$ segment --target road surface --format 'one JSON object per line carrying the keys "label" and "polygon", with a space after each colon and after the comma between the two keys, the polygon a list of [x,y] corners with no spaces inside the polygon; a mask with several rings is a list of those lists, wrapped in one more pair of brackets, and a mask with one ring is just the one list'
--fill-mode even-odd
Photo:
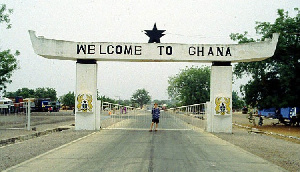
{"label": "road surface", "polygon": [[285,171],[285,170],[218,138],[212,134],[204,132],[200,130],[184,130],[176,129],[172,130],[168,129],[151,132],[147,130],[138,129],[134,130],[125,129],[121,130],[112,129],[108,129],[93,133],[93,134],[53,150],[8,169],[6,171],[18,171],[22,172],[27,171],[73,171],[120,171],[141,172],[154,171],[158,172],[163,171],[254,171]]}

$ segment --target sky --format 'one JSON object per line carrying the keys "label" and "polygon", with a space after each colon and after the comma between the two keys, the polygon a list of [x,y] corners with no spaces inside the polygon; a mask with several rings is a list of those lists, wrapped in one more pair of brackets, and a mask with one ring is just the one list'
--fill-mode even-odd
{"label": "sky", "polygon": [[[147,43],[149,39],[142,30],[151,30],[155,22],[158,29],[166,30],[165,35],[161,39],[161,43],[211,44],[227,44],[237,43],[230,40],[229,35],[233,33],[242,33],[247,30],[250,36],[256,38],[261,37],[255,33],[256,21],[273,23],[277,17],[277,9],[283,9],[289,12],[290,16],[295,16],[294,7],[300,7],[300,0],[225,0],[186,0],[182,1],[176,0],[125,0],[121,1],[113,0],[63,0],[0,0],[0,4],[4,4],[15,12],[10,16],[12,28],[7,30],[5,24],[0,24],[0,50],[10,49],[13,51],[18,50],[22,53],[17,57],[20,68],[13,73],[12,83],[7,85],[7,91],[15,91],[20,88],[28,88],[33,89],[41,87],[48,87],[56,89],[58,97],[75,90],[76,72],[76,61],[50,60],[34,54],[29,35],[27,30],[34,30],[38,36],[53,39],[86,42],[124,42]],[[168,99],[167,89],[168,85],[168,78],[177,75],[183,68],[194,66],[208,66],[212,64],[174,62],[170,63],[165,62],[161,63],[147,62],[142,63],[134,62],[98,62],[98,82],[97,87],[101,95],[107,96],[114,99],[129,99],[137,89],[145,88],[149,93],[152,99]],[[238,91],[241,84],[246,83],[248,79],[245,75],[242,79],[234,80],[233,89]]]}

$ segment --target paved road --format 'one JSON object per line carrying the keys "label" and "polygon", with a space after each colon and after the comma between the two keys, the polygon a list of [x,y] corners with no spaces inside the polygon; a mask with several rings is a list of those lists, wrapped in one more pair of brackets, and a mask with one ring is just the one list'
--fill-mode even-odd
{"label": "paved road", "polygon": [[163,171],[230,171],[285,171],[285,170],[222,140],[208,133],[197,130],[160,130],[157,132],[149,132],[146,130],[102,130],[82,139],[49,152],[43,155],[20,164],[8,170],[9,171],[73,171],[120,171],[141,172],[154,171],[158,172]]}

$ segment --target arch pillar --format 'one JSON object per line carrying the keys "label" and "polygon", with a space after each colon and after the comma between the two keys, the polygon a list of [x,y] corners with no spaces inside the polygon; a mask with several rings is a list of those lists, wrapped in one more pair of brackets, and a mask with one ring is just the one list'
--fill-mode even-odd
{"label": "arch pillar", "polygon": [[208,132],[215,132],[232,133],[232,67],[230,62],[213,62],[211,67],[210,88],[210,100],[208,108],[207,119],[207,128],[206,128]]}
{"label": "arch pillar", "polygon": [[100,115],[99,110],[100,106],[97,102],[97,64],[96,60],[82,60],[78,59],[76,65],[76,83],[75,106],[75,130],[100,130]]}

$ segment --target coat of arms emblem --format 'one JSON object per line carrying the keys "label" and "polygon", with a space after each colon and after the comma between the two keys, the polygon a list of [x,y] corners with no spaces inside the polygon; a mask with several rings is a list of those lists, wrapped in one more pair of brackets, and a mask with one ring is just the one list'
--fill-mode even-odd
{"label": "coat of arms emblem", "polygon": [[79,112],[92,112],[93,105],[92,104],[92,95],[88,94],[79,94],[77,97],[77,103],[78,101],[77,108]]}
{"label": "coat of arms emblem", "polygon": [[226,97],[216,97],[215,102],[216,107],[215,108],[216,114],[222,114],[220,115],[230,114],[231,109],[230,106],[230,98]]}

